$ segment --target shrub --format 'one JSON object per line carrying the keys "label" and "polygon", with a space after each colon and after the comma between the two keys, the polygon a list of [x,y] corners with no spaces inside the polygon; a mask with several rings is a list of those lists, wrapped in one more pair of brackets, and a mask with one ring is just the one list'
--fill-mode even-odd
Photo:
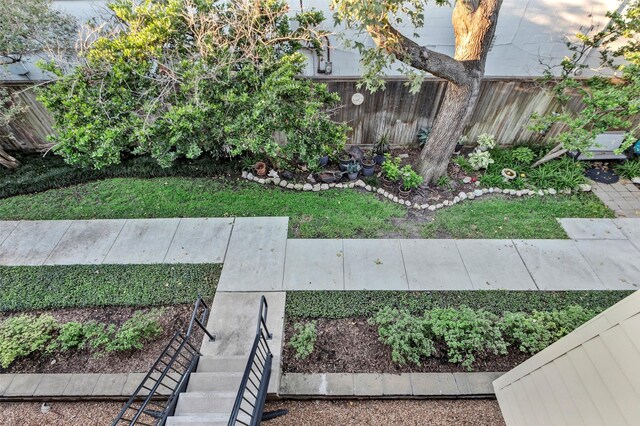
{"label": "shrub", "polygon": [[400,173],[402,178],[402,185],[403,189],[407,190],[407,191],[418,187],[423,181],[423,177],[414,171],[410,165],[406,165],[400,169]]}
{"label": "shrub", "polygon": [[123,351],[127,351],[135,349],[142,349],[144,342],[151,340],[162,334],[162,327],[159,322],[159,319],[162,314],[162,310],[155,309],[147,313],[140,311],[136,311],[133,316],[122,325],[112,338],[105,346],[106,352]]}
{"label": "shrub", "polygon": [[379,341],[390,346],[392,351],[392,358],[393,362],[403,365],[410,361],[419,365],[421,358],[432,356],[435,352],[435,348],[434,343],[431,337],[431,332],[423,318],[413,316],[406,310],[399,310],[394,308],[386,307],[378,312],[375,316],[370,319],[370,323],[378,325]]}
{"label": "shrub", "polygon": [[496,145],[496,143],[495,136],[490,134],[484,133],[480,135],[479,135],[477,139],[478,147],[482,149],[493,149]]}
{"label": "shrub", "polygon": [[513,148],[512,153],[513,159],[518,163],[525,165],[530,165],[533,161],[535,157],[534,152],[530,148],[526,147]]}
{"label": "shrub", "polygon": [[506,312],[500,322],[500,327],[506,339],[510,344],[517,345],[519,350],[523,352],[533,354],[538,352],[572,331],[596,315],[594,311],[575,305],[561,310],[545,311],[535,311],[531,314]]}
{"label": "shrub", "polygon": [[298,359],[305,359],[309,357],[313,351],[317,337],[316,322],[314,321],[304,323],[296,323],[294,326],[296,333],[291,338],[289,344],[295,351],[295,357]]}
{"label": "shrub", "polygon": [[20,315],[6,320],[0,324],[0,367],[7,368],[16,358],[27,356],[37,351],[45,349],[59,326],[55,319],[49,315],[41,315],[37,317],[30,315]]}
{"label": "shrub", "polygon": [[640,176],[640,160],[636,158],[632,160],[627,160],[622,163],[615,166],[615,172],[620,175],[628,179],[632,179]]}
{"label": "shrub", "polygon": [[58,337],[48,346],[47,351],[52,351],[59,350],[64,352],[73,349],[80,349],[84,348],[86,341],[85,327],[84,324],[77,322],[67,322],[60,326]]}
{"label": "shrub", "polygon": [[487,353],[492,353],[496,355],[507,353],[507,345],[502,337],[501,330],[497,324],[498,316],[483,310],[474,310],[462,305],[459,309],[452,308],[444,309],[434,309],[425,313],[425,321],[434,337],[442,339],[446,345],[449,362],[458,363],[470,370],[473,363],[478,355],[483,355]]}
{"label": "shrub", "polygon": [[385,153],[385,160],[381,167],[382,171],[386,178],[393,181],[397,181],[401,176],[400,163],[401,165],[401,159],[398,157],[393,158],[390,153]]}
{"label": "shrub", "polygon": [[491,154],[487,151],[481,151],[477,150],[468,155],[468,161],[471,166],[474,170],[486,169],[490,164],[494,163],[494,161],[491,157]]}

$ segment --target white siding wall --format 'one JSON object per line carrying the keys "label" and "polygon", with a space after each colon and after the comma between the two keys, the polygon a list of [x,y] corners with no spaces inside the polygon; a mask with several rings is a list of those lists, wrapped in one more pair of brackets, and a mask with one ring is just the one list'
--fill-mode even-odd
{"label": "white siding wall", "polygon": [[579,328],[494,381],[494,388],[507,426],[534,425],[546,426],[559,425],[596,425],[611,426],[640,425],[640,290],[615,305]]}

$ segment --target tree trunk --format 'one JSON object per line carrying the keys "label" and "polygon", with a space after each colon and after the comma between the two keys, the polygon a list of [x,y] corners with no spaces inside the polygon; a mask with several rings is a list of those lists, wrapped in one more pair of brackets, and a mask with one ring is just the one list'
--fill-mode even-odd
{"label": "tree trunk", "polygon": [[456,85],[452,83],[448,83],[444,99],[428,140],[420,155],[419,173],[424,177],[426,182],[434,182],[440,177],[446,174],[449,160],[469,121],[476,105],[479,93],[480,79],[476,79],[467,85]]}

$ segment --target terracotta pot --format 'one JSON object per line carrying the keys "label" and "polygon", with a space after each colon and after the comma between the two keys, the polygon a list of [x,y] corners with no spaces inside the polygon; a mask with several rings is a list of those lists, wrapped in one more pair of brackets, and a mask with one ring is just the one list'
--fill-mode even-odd
{"label": "terracotta pot", "polygon": [[393,188],[394,184],[394,181],[391,180],[386,178],[384,175],[382,178],[383,187],[389,189]]}
{"label": "terracotta pot", "polygon": [[410,197],[412,190],[405,190],[401,188],[400,188],[399,192],[399,196],[406,199]]}
{"label": "terracotta pot", "polygon": [[265,163],[263,162],[257,162],[255,165],[255,169],[258,176],[265,176],[267,172],[267,168]]}

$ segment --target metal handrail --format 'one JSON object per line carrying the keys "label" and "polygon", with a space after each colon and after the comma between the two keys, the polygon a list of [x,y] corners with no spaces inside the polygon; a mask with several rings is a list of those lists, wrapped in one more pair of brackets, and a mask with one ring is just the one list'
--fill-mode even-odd
{"label": "metal handrail", "polygon": [[[111,426],[117,426],[122,424],[133,425],[163,425],[168,417],[174,414],[179,394],[186,390],[190,375],[197,367],[201,353],[191,342],[193,328],[197,324],[212,340],[216,338],[204,326],[210,310],[200,296],[196,301],[189,325],[186,333],[177,331],[125,405],[114,420]],[[148,392],[140,404],[136,404],[141,398],[144,391]],[[125,417],[127,413],[131,413],[130,417]],[[160,393],[162,387],[165,391]],[[147,420],[150,416],[151,420]]]}
{"label": "metal handrail", "polygon": [[[265,403],[270,379],[273,356],[267,341],[272,339],[272,334],[268,330],[267,324],[268,306],[266,299],[263,295],[261,298],[258,322],[255,337],[234,404],[229,421],[227,426],[234,426],[238,424],[249,426],[256,426],[260,424]],[[250,418],[247,420],[240,419],[241,413]],[[252,376],[258,379],[258,385],[253,381]],[[243,403],[250,406],[250,408],[244,408]],[[248,394],[254,398],[249,399]]]}

